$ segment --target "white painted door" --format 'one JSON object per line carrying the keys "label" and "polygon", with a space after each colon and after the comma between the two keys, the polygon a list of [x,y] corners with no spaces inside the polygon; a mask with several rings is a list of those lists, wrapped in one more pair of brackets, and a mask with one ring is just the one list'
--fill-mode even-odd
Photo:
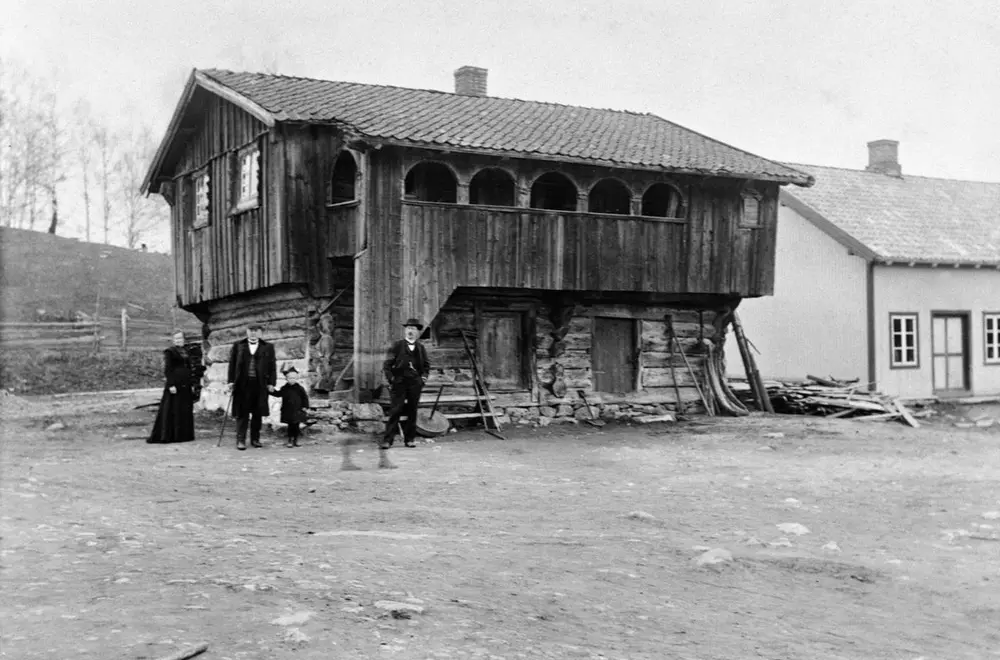
{"label": "white painted door", "polygon": [[968,390],[967,321],[965,315],[955,315],[935,314],[932,318],[932,351],[933,389],[937,393],[963,392]]}

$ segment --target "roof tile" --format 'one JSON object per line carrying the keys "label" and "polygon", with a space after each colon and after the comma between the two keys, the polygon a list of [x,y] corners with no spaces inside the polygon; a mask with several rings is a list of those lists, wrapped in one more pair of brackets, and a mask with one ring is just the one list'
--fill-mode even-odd
{"label": "roof tile", "polygon": [[816,181],[814,187],[797,189],[788,193],[871,249],[883,260],[941,263],[960,263],[1000,265],[1000,184],[914,176],[897,177],[875,172],[808,165],[788,164],[796,169],[813,175]]}
{"label": "roof tile", "polygon": [[283,121],[341,122],[368,137],[517,154],[540,155],[615,164],[624,167],[763,178],[809,186],[811,177],[783,164],[763,159],[653,115],[502,98],[467,96],[445,92],[210,69],[199,72],[254,102]]}

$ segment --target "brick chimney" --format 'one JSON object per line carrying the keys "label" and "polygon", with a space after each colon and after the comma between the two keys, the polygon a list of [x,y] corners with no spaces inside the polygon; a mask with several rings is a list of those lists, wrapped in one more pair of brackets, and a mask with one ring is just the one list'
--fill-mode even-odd
{"label": "brick chimney", "polygon": [[462,66],[454,72],[455,84],[455,93],[464,95],[475,96],[487,96],[487,78],[488,70],[484,68],[469,66]]}
{"label": "brick chimney", "polygon": [[886,139],[882,139],[867,143],[869,154],[869,163],[865,170],[897,177],[902,177],[901,166],[898,161],[898,141]]}

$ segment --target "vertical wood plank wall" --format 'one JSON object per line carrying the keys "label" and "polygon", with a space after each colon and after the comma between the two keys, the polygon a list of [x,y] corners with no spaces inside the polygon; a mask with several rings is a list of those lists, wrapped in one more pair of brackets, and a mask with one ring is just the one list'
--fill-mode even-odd
{"label": "vertical wood plank wall", "polygon": [[398,152],[390,151],[371,152],[367,195],[370,200],[368,249],[355,261],[356,294],[355,299],[355,386],[364,389],[376,388],[381,382],[381,365],[387,343],[401,336],[401,324],[404,320],[402,281],[405,255],[402,246],[402,161]]}
{"label": "vertical wood plank wall", "polygon": [[[186,305],[219,298],[264,287],[269,282],[280,277],[283,259],[270,246],[280,220],[270,202],[267,188],[263,181],[269,179],[276,153],[265,134],[266,125],[229,102],[210,94],[200,93],[194,101],[203,104],[202,124],[189,139],[175,178],[180,202],[174,206],[175,253],[181,302]],[[255,142],[260,146],[263,177],[259,205],[255,208],[234,214],[234,162],[236,150]],[[193,229],[194,203],[191,175],[207,169],[210,179],[209,226]]]}
{"label": "vertical wood plank wall", "polygon": [[632,217],[417,202],[402,203],[403,312],[430,321],[457,287],[489,287],[556,290],[728,294],[746,296],[770,294],[773,284],[777,186],[770,186],[761,201],[762,221],[758,228],[740,226],[740,194],[736,184],[706,186],[691,195],[689,221],[679,222]]}
{"label": "vertical wood plank wall", "polygon": [[283,141],[286,158],[286,178],[287,222],[286,231],[289,271],[284,282],[306,283],[313,296],[321,297],[335,295],[334,274],[328,257],[353,255],[356,251],[354,242],[358,210],[357,205],[327,209],[327,192],[335,161],[341,150],[342,141],[335,132],[324,127],[303,126],[286,129]]}

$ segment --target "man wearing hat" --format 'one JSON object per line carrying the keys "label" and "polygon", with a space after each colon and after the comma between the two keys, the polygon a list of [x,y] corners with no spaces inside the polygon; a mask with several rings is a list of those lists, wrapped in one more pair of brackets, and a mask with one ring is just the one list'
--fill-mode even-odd
{"label": "man wearing hat", "polygon": [[402,414],[408,418],[403,427],[403,436],[405,447],[415,447],[417,411],[422,390],[430,371],[430,365],[425,348],[418,338],[423,329],[423,325],[418,319],[410,318],[404,324],[404,339],[396,341],[389,350],[383,366],[385,377],[391,388],[391,406],[389,417],[380,447],[386,449],[392,446]]}
{"label": "man wearing hat", "polygon": [[269,415],[269,392],[273,391],[276,383],[276,358],[273,345],[260,339],[263,328],[260,324],[252,323],[247,327],[246,338],[236,341],[231,348],[228,372],[228,381],[232,388],[232,414],[237,420],[237,449],[246,450],[246,438],[248,426],[250,431],[251,447],[261,447],[260,434],[263,418]]}

